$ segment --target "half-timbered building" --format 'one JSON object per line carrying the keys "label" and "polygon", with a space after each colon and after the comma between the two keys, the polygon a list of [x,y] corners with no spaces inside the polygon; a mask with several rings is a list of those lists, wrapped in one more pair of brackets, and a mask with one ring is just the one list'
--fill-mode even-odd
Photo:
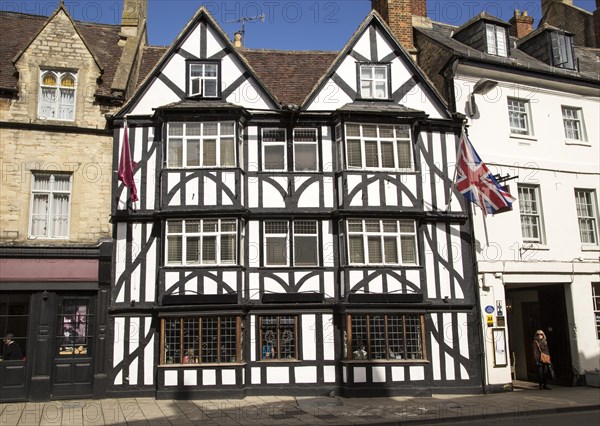
{"label": "half-timbered building", "polygon": [[149,72],[134,96],[114,118],[114,170],[118,170],[121,151],[126,140],[133,160],[139,201],[131,203],[128,190],[113,173],[113,218],[115,246],[110,315],[112,338],[110,389],[112,394],[186,398],[279,393],[365,395],[479,391],[481,387],[479,328],[473,325],[477,317],[469,217],[462,199],[451,195],[453,167],[463,116],[452,116],[434,88],[375,11],[368,16],[341,52],[291,52],[236,48],[205,9],[200,9],[168,49],[155,49],[156,62],[142,62]]}

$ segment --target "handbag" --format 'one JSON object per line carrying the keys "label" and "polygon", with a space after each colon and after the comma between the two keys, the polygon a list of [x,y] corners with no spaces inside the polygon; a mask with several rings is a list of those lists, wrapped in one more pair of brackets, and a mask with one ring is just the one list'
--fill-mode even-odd
{"label": "handbag", "polygon": [[536,343],[540,352],[540,362],[544,364],[551,364],[551,359],[550,355],[543,352],[542,351],[538,341],[536,341]]}

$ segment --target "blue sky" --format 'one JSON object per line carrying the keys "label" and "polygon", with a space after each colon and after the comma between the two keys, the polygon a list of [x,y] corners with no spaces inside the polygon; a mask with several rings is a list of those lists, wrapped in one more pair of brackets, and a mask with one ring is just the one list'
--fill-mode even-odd
{"label": "blue sky", "polygon": [[[340,50],[370,11],[371,0],[239,0],[235,1],[229,0],[148,0],[148,13],[149,43],[153,45],[169,45],[203,3],[231,38],[241,27],[241,23],[227,23],[245,17],[252,17],[265,13],[265,22],[246,23],[246,46],[252,48],[286,49],[293,50]],[[459,25],[484,10],[491,14],[507,21],[512,17],[515,9],[526,10],[535,18],[534,27],[536,27],[541,15],[541,0],[507,0],[485,1],[459,0],[455,1],[427,0],[428,14],[434,20]],[[120,22],[123,0],[65,0],[65,4],[75,19],[115,24]],[[35,14],[48,15],[56,8],[58,1],[34,0],[1,0],[0,10]],[[575,0],[574,4],[589,11],[595,10],[595,0]]]}

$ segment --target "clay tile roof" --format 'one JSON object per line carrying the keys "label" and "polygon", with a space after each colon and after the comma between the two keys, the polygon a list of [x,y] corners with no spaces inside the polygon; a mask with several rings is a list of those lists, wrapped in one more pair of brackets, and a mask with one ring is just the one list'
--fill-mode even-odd
{"label": "clay tile roof", "polygon": [[[26,47],[27,43],[38,33],[49,17],[11,12],[0,12],[0,27],[3,33],[2,48],[0,52],[0,89],[16,90],[18,81],[16,74],[16,69],[12,61],[19,51]],[[111,96],[110,88],[116,71],[117,64],[122,52],[122,48],[118,46],[120,25],[101,24],[75,21],[76,27],[100,63],[104,68],[104,72],[97,90],[96,95]]]}
{"label": "clay tile roof", "polygon": [[139,87],[146,77],[152,70],[164,54],[169,48],[160,46],[144,46],[143,49],[138,79],[137,83],[136,88],[140,88]]}
{"label": "clay tile roof", "polygon": [[267,87],[278,99],[283,104],[301,105],[306,98],[337,57],[339,52],[305,51],[292,51],[241,49],[240,53],[245,57],[254,70]]}

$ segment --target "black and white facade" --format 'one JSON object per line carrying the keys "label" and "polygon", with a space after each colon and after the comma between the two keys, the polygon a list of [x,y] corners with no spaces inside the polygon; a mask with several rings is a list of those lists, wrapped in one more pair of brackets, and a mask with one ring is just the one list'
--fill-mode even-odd
{"label": "black and white facade", "polygon": [[370,14],[301,105],[286,105],[271,92],[243,54],[233,46],[203,7],[147,76],[136,95],[114,119],[114,166],[117,170],[126,121],[140,202],[128,203],[128,190],[114,178],[113,214],[115,257],[110,315],[114,344],[110,390],[114,394],[155,395],[159,398],[194,398],[202,396],[286,393],[293,394],[326,394],[333,390],[350,395],[480,391],[481,373],[469,217],[461,198],[454,196],[447,210],[462,119],[452,117],[436,93],[375,12]]}

